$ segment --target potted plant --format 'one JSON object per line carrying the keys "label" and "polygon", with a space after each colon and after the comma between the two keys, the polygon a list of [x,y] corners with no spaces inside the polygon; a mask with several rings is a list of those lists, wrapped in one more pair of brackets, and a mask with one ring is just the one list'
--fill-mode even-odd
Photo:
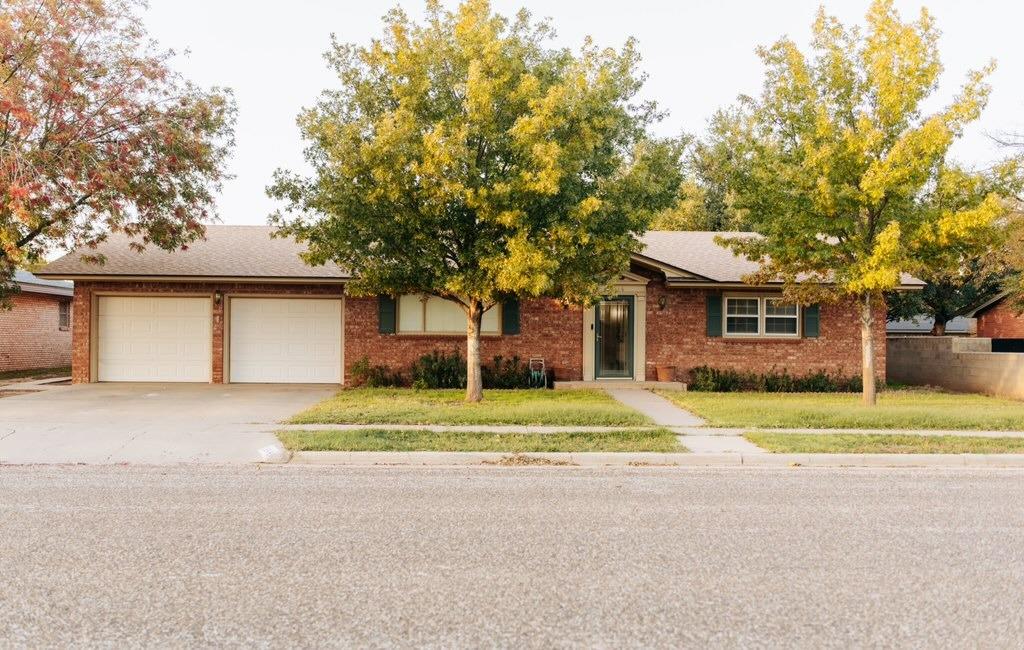
{"label": "potted plant", "polygon": [[676,366],[672,365],[658,365],[656,368],[656,374],[658,382],[670,382],[675,381],[676,371]]}

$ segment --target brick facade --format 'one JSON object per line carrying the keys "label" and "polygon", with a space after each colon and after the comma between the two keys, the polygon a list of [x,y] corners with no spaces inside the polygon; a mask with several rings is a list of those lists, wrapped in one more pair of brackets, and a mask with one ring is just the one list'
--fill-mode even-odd
{"label": "brick facade", "polygon": [[[706,333],[707,289],[667,289],[660,283],[652,283],[648,285],[647,304],[646,377],[654,381],[657,365],[676,366],[679,377],[683,379],[690,369],[704,365],[716,368],[763,373],[775,370],[798,376],[820,371],[856,377],[861,371],[861,335],[857,305],[850,303],[822,304],[820,308],[820,334],[818,338],[781,339],[737,339],[725,337],[708,337]],[[884,378],[886,358],[885,337],[885,310],[880,308],[875,319],[875,360],[877,376]],[[659,301],[663,296],[666,300],[665,309],[660,308]]]}
{"label": "brick facade", "polygon": [[59,328],[59,306],[61,302],[68,302],[69,298],[56,295],[22,292],[12,296],[12,310],[0,310],[0,372],[41,368],[53,368],[71,365],[71,330]]}
{"label": "brick facade", "polygon": [[[517,355],[525,362],[531,357],[544,357],[547,367],[554,369],[556,379],[563,380],[581,379],[583,371],[582,338],[582,310],[575,308],[565,309],[555,300],[533,300],[522,303],[520,311],[520,335],[481,336],[481,361],[488,364],[497,354],[507,358]],[[447,352],[458,351],[462,356],[466,356],[466,338],[459,335],[435,335],[379,334],[377,299],[373,298],[350,298],[346,300],[345,339],[346,381],[349,377],[351,365],[366,356],[372,364],[383,364],[395,369],[407,369],[418,357],[436,350]]]}
{"label": "brick facade", "polygon": [[985,338],[1004,339],[1024,339],[1024,314],[1017,314],[1006,299],[996,303],[977,316],[977,336]]}
{"label": "brick facade", "polygon": [[[693,367],[704,365],[765,373],[774,369],[800,375],[820,370],[849,375],[860,374],[860,335],[856,306],[851,304],[821,305],[820,338],[811,339],[747,341],[706,336],[706,289],[666,289],[661,282],[652,281],[647,288],[646,376],[653,381],[657,365],[675,365],[681,376]],[[583,379],[583,310],[577,307],[565,308],[555,300],[526,300],[520,308],[520,335],[482,336],[481,347],[482,360],[487,363],[495,356],[543,357],[559,381]],[[171,294],[234,295],[342,295],[341,285],[296,284],[77,282],[74,301],[73,379],[77,384],[90,380],[90,331],[92,298],[95,293]],[[379,334],[377,299],[348,297],[345,302],[344,337],[345,381],[349,381],[351,366],[365,356],[372,363],[406,370],[418,357],[435,350],[465,354],[464,336],[436,335]],[[224,381],[224,305],[213,305],[213,383]],[[885,377],[885,313],[879,312],[876,337],[876,366],[881,377]],[[658,302],[663,296],[667,301],[663,310]]]}

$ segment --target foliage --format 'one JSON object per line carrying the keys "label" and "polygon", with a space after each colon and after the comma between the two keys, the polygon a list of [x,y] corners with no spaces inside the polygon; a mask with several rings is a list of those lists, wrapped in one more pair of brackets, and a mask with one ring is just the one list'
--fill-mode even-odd
{"label": "foliage", "polygon": [[793,376],[784,370],[765,373],[741,372],[729,369],[718,369],[706,366],[691,369],[688,389],[699,392],[737,392],[744,391],[755,392],[784,393],[858,392],[862,389],[860,377],[845,376],[840,373],[832,374],[821,371],[798,377]]}
{"label": "foliage", "polygon": [[806,434],[751,432],[744,435],[747,440],[772,453],[854,453],[858,454],[877,453],[898,454],[902,453],[955,454],[976,453],[987,454],[1024,453],[1024,438],[1004,437],[1000,438],[969,436],[945,436],[894,434],[860,434],[852,433]]}
{"label": "foliage", "polygon": [[412,364],[411,375],[414,388],[423,389],[436,389],[465,388],[466,380],[466,365],[464,359],[456,352],[448,354],[436,350],[428,354],[422,356]]}
{"label": "foliage", "polygon": [[677,435],[668,429],[624,429],[611,431],[542,433],[446,432],[373,429],[329,431],[280,431],[277,435],[287,448],[294,451],[443,451],[523,453],[534,452],[682,452]]}
{"label": "foliage", "polygon": [[967,125],[978,118],[991,90],[985,81],[993,64],[971,73],[951,104],[929,115],[924,112],[925,103],[936,89],[940,71],[937,28],[926,9],[915,22],[903,23],[890,0],[874,0],[867,14],[867,31],[845,27],[821,10],[813,27],[812,56],[808,57],[788,37],[758,51],[767,68],[763,91],[759,98],[745,98],[734,111],[720,113],[719,119],[732,124],[734,154],[728,174],[735,207],[745,211],[758,237],[730,237],[723,240],[736,252],[761,263],[761,270],[747,279],[755,282],[784,281],[788,298],[801,302],[856,297],[862,306],[861,321],[866,361],[864,369],[865,401],[874,402],[872,315],[884,292],[898,288],[904,273],[921,273],[931,268],[959,268],[962,249],[985,239],[1006,210],[1005,198],[994,192],[974,195],[968,203],[952,204],[929,199],[929,192],[980,184],[979,177],[947,162],[948,151]]}
{"label": "foliage", "polygon": [[360,424],[519,425],[596,426],[641,426],[651,424],[648,419],[636,411],[615,401],[605,391],[591,390],[504,390],[491,392],[485,402],[465,403],[459,390],[423,390],[376,388],[353,388],[340,391],[334,396],[294,416],[289,422],[297,424],[328,423]]}
{"label": "foliage", "polygon": [[406,385],[405,379],[399,372],[393,371],[385,365],[371,365],[368,358],[364,356],[353,364],[350,370],[351,385],[356,387],[363,386],[372,388],[387,387],[397,387]]}
{"label": "foliage", "polygon": [[674,205],[658,213],[652,221],[652,229],[665,230],[729,231],[742,231],[750,228],[745,211],[736,208],[729,187],[729,171],[735,153],[732,142],[734,123],[717,115],[712,121],[708,134],[705,139],[690,143],[683,158],[683,179]]}
{"label": "foliage", "polygon": [[467,314],[467,399],[480,399],[479,326],[483,311],[507,296],[549,296],[576,303],[594,300],[613,276],[626,268],[652,215],[672,202],[680,179],[678,143],[648,138],[647,127],[660,117],[653,104],[633,102],[644,80],[633,40],[619,51],[598,47],[588,39],[578,53],[550,47],[554,32],[547,22],[534,22],[525,10],[510,18],[495,14],[486,0],[468,0],[452,12],[429,0],[424,23],[415,23],[399,8],[386,14],[384,35],[366,46],[336,43],[326,57],[341,83],[299,117],[312,177],[279,171],[268,193],[288,205],[271,220],[309,246],[305,259],[314,265],[332,261],[353,272],[357,280],[348,287],[355,295],[427,293],[458,303]]}
{"label": "foliage", "polygon": [[225,175],[225,162],[232,140],[234,104],[225,90],[200,90],[171,70],[168,64],[173,52],[154,50],[135,12],[143,5],[139,0],[100,0],[68,2],[5,0],[0,6],[0,300],[15,287],[11,280],[14,268],[38,264],[53,248],[95,244],[116,230],[137,238],[136,248],[149,244],[172,251],[203,235],[203,221],[212,217],[213,196]]}
{"label": "foliage", "polygon": [[[517,355],[507,359],[499,355],[494,357],[492,365],[483,367],[483,380],[485,388],[512,389],[536,388],[541,387],[534,381],[533,374],[528,364],[524,363]],[[552,384],[549,380],[548,385]]]}
{"label": "foliage", "polygon": [[856,395],[839,393],[802,394],[798,393],[756,393],[744,392],[722,393],[659,391],[664,396],[708,421],[711,426],[728,427],[857,429],[920,429],[1004,431],[1018,431],[1024,418],[1024,402],[981,395],[941,392],[918,388],[909,390],[887,390],[880,393],[877,407],[865,408]]}

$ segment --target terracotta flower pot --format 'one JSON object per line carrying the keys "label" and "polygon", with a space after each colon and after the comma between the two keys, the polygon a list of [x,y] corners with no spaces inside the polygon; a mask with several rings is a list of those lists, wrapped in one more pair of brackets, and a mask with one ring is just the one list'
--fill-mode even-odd
{"label": "terracotta flower pot", "polygon": [[676,367],[677,366],[666,365],[662,366],[657,366],[656,369],[657,380],[660,382],[668,382],[675,381]]}

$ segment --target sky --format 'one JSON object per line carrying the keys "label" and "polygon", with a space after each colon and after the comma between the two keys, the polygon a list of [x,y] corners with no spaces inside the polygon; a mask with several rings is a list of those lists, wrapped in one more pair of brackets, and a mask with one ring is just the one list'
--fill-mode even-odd
{"label": "sky", "polygon": [[[277,206],[264,192],[276,168],[304,171],[303,144],[294,120],[302,108],[313,104],[322,90],[337,85],[322,56],[333,32],[343,42],[365,43],[381,33],[381,15],[398,4],[414,17],[422,16],[425,1],[276,0],[152,0],[143,17],[153,39],[179,53],[172,65],[198,84],[232,88],[239,110],[230,179],[218,199],[218,215],[227,224],[262,224]],[[618,47],[630,36],[637,38],[648,78],[642,97],[656,100],[669,116],[656,127],[658,135],[702,134],[711,115],[741,94],[757,94],[764,71],[754,49],[786,35],[805,47],[819,0],[618,0],[492,0],[496,10],[509,16],[523,6],[537,17],[550,17],[558,34],[556,45],[578,48],[588,34],[600,45]],[[968,72],[995,58],[999,67],[990,79],[994,89],[987,110],[953,150],[957,160],[980,167],[1002,155],[989,136],[1012,131],[1024,132],[1024,49],[1019,28],[1024,22],[1024,2],[1017,0],[909,0],[896,1],[905,21],[927,6],[943,35],[940,44],[945,72],[931,108],[939,108],[951,99]],[[846,24],[862,23],[868,0],[827,0],[823,6]]]}

